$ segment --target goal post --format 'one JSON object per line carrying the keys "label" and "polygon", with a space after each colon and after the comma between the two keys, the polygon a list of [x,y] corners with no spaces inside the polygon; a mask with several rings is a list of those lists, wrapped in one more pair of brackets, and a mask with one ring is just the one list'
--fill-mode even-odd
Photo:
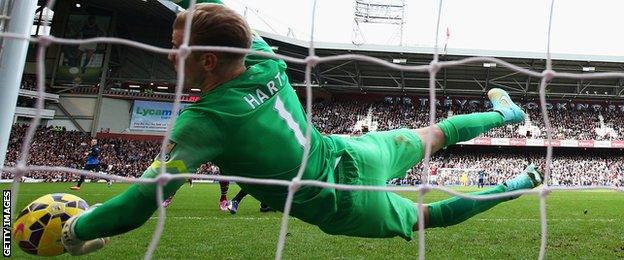
{"label": "goal post", "polygon": [[[15,112],[17,100],[29,43],[27,39],[18,39],[3,37],[1,42],[0,57],[0,112],[0,152],[0,169],[3,168]],[[2,33],[8,33],[22,35],[29,38],[34,19],[37,4],[37,0],[16,0],[9,4],[11,9],[9,13],[7,30]]]}

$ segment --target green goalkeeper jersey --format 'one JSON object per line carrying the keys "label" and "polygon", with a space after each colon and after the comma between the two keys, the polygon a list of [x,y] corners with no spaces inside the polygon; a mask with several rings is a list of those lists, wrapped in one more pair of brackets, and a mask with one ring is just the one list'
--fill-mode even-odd
{"label": "green goalkeeper jersey", "polygon": [[[266,58],[256,55],[247,55],[245,59],[246,71],[237,77],[204,94],[199,101],[183,110],[174,126],[163,163],[157,158],[141,178],[157,178],[161,164],[170,174],[195,172],[200,165],[206,162],[213,162],[221,168],[222,174],[262,179],[292,180],[299,170],[306,141],[304,134],[307,130],[305,113],[285,74],[286,64],[283,60]],[[303,172],[303,179],[350,185],[364,185],[385,186],[387,179],[404,177],[406,171],[422,158],[422,142],[412,130],[404,129],[368,134],[358,138],[324,137],[312,126],[308,162]],[[412,229],[417,219],[417,212],[412,201],[390,192],[344,191],[303,186],[295,193],[291,215],[309,223],[316,225],[326,233],[366,237],[391,237],[399,235],[409,240],[412,235]],[[149,219],[156,208],[154,197],[157,185],[131,185],[128,190],[78,218],[74,229],[76,237],[82,241],[120,234],[136,228]],[[277,209],[283,210],[288,191],[287,187],[240,183],[241,187],[256,198]],[[171,196],[185,181],[180,179],[170,181],[162,190],[165,197]],[[260,37],[254,36],[252,46],[253,50],[272,53],[271,49]]]}
{"label": "green goalkeeper jersey", "polygon": [[[286,74],[286,63],[282,60],[265,58],[257,55],[247,55],[245,61],[246,71],[237,77],[202,95],[199,100],[182,111],[174,126],[171,139],[175,144],[167,166],[177,165],[178,171],[195,172],[200,165],[209,161],[215,163],[221,170],[221,174],[255,178],[289,180],[295,177],[301,164],[305,142],[306,124],[306,114]],[[311,223],[322,221],[336,211],[334,189],[323,189],[312,187],[301,187],[294,197],[292,215]],[[316,128],[312,127],[309,159],[302,178],[327,182],[334,182],[332,165],[335,158],[332,139],[323,137]],[[256,185],[240,183],[241,187],[256,198],[277,209],[283,209],[288,189],[283,186]],[[253,37],[252,50],[272,53],[271,47],[258,36]]]}

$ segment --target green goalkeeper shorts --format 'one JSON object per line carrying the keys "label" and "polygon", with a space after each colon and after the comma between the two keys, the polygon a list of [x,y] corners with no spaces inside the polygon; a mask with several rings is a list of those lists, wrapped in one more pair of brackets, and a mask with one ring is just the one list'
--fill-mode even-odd
{"label": "green goalkeeper shorts", "polygon": [[[385,186],[388,179],[405,177],[406,171],[418,163],[424,155],[423,145],[419,137],[413,130],[403,129],[369,133],[360,137],[348,138],[332,136],[337,146],[344,146],[338,154],[340,158],[335,173],[338,177],[338,182],[342,184],[355,185]],[[362,237],[381,238],[400,236],[407,240],[412,240],[412,229],[417,221],[417,209],[413,201],[402,197],[393,192],[363,191],[353,191],[337,190],[337,213],[330,219],[319,226],[324,232],[331,234]]]}

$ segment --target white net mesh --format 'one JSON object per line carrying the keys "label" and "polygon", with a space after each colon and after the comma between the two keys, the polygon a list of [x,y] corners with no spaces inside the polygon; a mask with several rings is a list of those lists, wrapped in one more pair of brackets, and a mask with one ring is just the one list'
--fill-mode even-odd
{"label": "white net mesh", "polygon": [[[610,78],[624,78],[624,73],[615,72],[586,74],[563,73],[552,70],[550,54],[550,31],[552,19],[554,0],[550,4],[550,15],[548,21],[548,39],[546,57],[547,61],[545,71],[538,72],[519,67],[499,59],[488,57],[473,57],[452,61],[438,61],[438,39],[439,23],[442,12],[443,1],[439,0],[438,9],[434,58],[429,65],[408,66],[391,63],[387,61],[363,55],[353,54],[319,57],[315,55],[314,42],[314,32],[316,1],[313,2],[309,54],[305,59],[228,47],[206,46],[189,46],[190,19],[186,19],[184,39],[179,49],[165,49],[124,39],[104,37],[80,40],[59,38],[48,36],[33,38],[28,35],[23,35],[1,32],[0,37],[30,41],[38,43],[37,54],[37,91],[36,114],[31,123],[23,142],[19,161],[15,167],[8,167],[1,170],[14,174],[12,186],[12,213],[15,209],[20,179],[28,171],[62,171],[68,173],[132,183],[157,183],[158,222],[144,259],[151,259],[159,241],[164,227],[165,211],[162,205],[163,187],[171,180],[188,178],[270,185],[287,186],[289,190],[283,214],[275,258],[281,260],[286,237],[290,212],[294,193],[303,185],[342,190],[386,191],[395,192],[403,191],[418,192],[419,219],[423,219],[424,195],[428,192],[435,190],[459,197],[476,200],[488,200],[524,194],[540,194],[541,239],[539,259],[545,259],[547,235],[546,198],[552,190],[574,190],[607,189],[624,192],[624,188],[619,188],[611,186],[557,187],[548,186],[552,156],[551,128],[546,106],[546,86],[552,78],[587,79]],[[41,112],[44,107],[45,79],[44,55],[47,47],[52,43],[74,45],[89,43],[105,43],[125,45],[161,54],[176,54],[180,57],[177,62],[179,70],[171,118],[161,145],[161,161],[164,155],[173,124],[177,118],[183,88],[185,59],[192,51],[214,51],[238,53],[250,53],[270,58],[278,58],[292,63],[305,64],[307,129],[305,136],[307,140],[304,150],[301,166],[296,177],[289,181],[273,179],[260,179],[240,177],[192,174],[167,174],[163,163],[160,169],[161,174],[155,179],[128,178],[97,173],[65,167],[56,167],[32,165],[26,165],[35,131],[41,120]],[[324,62],[349,60],[363,61],[397,70],[429,73],[429,100],[436,100],[435,85],[437,72],[444,68],[479,62],[496,63],[513,71],[541,79],[540,88],[540,103],[548,141],[544,185],[539,189],[515,191],[500,194],[475,196],[460,193],[445,187],[429,185],[429,164],[431,157],[431,143],[427,142],[423,164],[422,185],[406,187],[396,186],[364,186],[333,184],[310,180],[301,180],[307,162],[310,146],[309,146],[312,112],[311,70],[316,65]],[[425,246],[424,221],[418,221],[419,259],[425,259]],[[429,125],[435,125],[435,110],[436,102],[429,102]],[[191,0],[189,11],[192,17],[196,0]],[[46,4],[49,9],[54,5],[55,0],[51,0]]]}

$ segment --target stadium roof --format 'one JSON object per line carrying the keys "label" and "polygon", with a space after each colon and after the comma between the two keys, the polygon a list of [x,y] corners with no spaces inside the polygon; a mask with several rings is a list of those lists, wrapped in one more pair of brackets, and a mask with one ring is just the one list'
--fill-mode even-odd
{"label": "stadium roof", "polygon": [[[410,46],[386,45],[372,44],[365,44],[359,45],[346,43],[314,42],[315,48],[331,50],[346,50],[357,51],[380,52],[397,53],[420,54],[434,54],[434,47]],[[479,56],[504,58],[546,59],[545,52],[510,51],[473,49],[465,49],[451,48],[446,51],[445,55],[470,56]],[[607,62],[615,62],[624,63],[624,56],[590,55],[569,54],[559,53],[552,53],[551,57],[555,60],[582,61]],[[307,48],[310,46],[309,41],[306,41],[268,32],[260,31],[261,36]],[[440,47],[440,53],[444,52],[442,51]]]}
{"label": "stadium roof", "polygon": [[[424,93],[428,91],[429,73],[398,71],[374,64],[358,61],[335,61],[316,65],[313,71],[313,84],[331,91],[360,92],[377,92],[403,94]],[[501,66],[492,66],[481,63],[446,68],[438,72],[436,86],[440,94],[467,94],[482,95],[491,87],[501,87],[516,95],[534,96],[538,94],[539,79],[517,73]],[[315,42],[316,53],[319,57],[344,54],[358,54],[367,55],[392,62],[394,59],[405,60],[405,65],[428,65],[433,58],[433,48],[426,47],[376,45],[366,44],[360,45],[337,43]],[[557,78],[549,83],[548,92],[550,97],[577,98],[624,99],[624,79],[575,80]],[[82,0],[90,6],[111,10],[127,18],[132,17],[147,21],[151,19],[174,19],[179,7],[167,1],[119,0]],[[605,72],[622,72],[624,68],[624,56],[590,55],[586,56],[554,53],[553,58],[553,69],[560,72],[584,73]],[[545,67],[545,53],[462,49],[449,49],[445,54],[440,56],[441,61],[459,60],[467,57],[478,56],[496,57],[518,66],[536,71],[542,71]],[[280,35],[259,31],[268,43],[276,47],[278,53],[295,57],[304,58],[308,55],[309,42]],[[289,64],[289,75],[294,85],[303,84],[305,67],[300,64]]]}
{"label": "stadium roof", "polygon": [[[157,1],[133,0],[68,0],[72,2],[88,4],[89,7],[95,7],[116,12],[116,13],[129,14],[146,19],[154,18],[159,19],[167,18],[173,20],[175,17],[175,6],[168,2],[160,0]],[[38,5],[46,5],[48,1],[46,0],[38,0]],[[69,1],[67,0],[58,0],[57,3],[64,1]]]}
{"label": "stadium roof", "polygon": [[[428,91],[428,73],[398,71],[374,64],[358,61],[336,61],[317,65],[313,72],[313,85],[336,91],[385,92],[402,93],[423,93]],[[471,94],[480,95],[493,87],[501,87],[517,95],[537,96],[540,80],[510,70],[501,66],[479,63],[447,68],[440,71],[437,76],[437,91],[443,94]],[[405,62],[404,65],[425,65],[430,63],[433,58],[433,48],[424,47],[370,45],[360,45],[336,43],[315,42],[316,55],[323,56],[346,54],[362,54],[390,61]],[[589,98],[610,98],[624,99],[624,79],[577,80],[557,78],[550,82],[548,90],[549,97],[574,98],[578,97]],[[624,57],[620,56],[553,54],[553,69],[559,72],[583,73],[606,72],[622,72],[624,68]],[[542,71],[545,67],[545,53],[479,50],[471,49],[451,49],[439,57],[441,61],[457,60],[474,56],[496,57],[518,66],[536,71]],[[265,32],[258,32],[281,54],[302,58],[307,57],[309,42]],[[289,74],[293,82],[303,84],[305,66],[298,64],[289,64]]]}

